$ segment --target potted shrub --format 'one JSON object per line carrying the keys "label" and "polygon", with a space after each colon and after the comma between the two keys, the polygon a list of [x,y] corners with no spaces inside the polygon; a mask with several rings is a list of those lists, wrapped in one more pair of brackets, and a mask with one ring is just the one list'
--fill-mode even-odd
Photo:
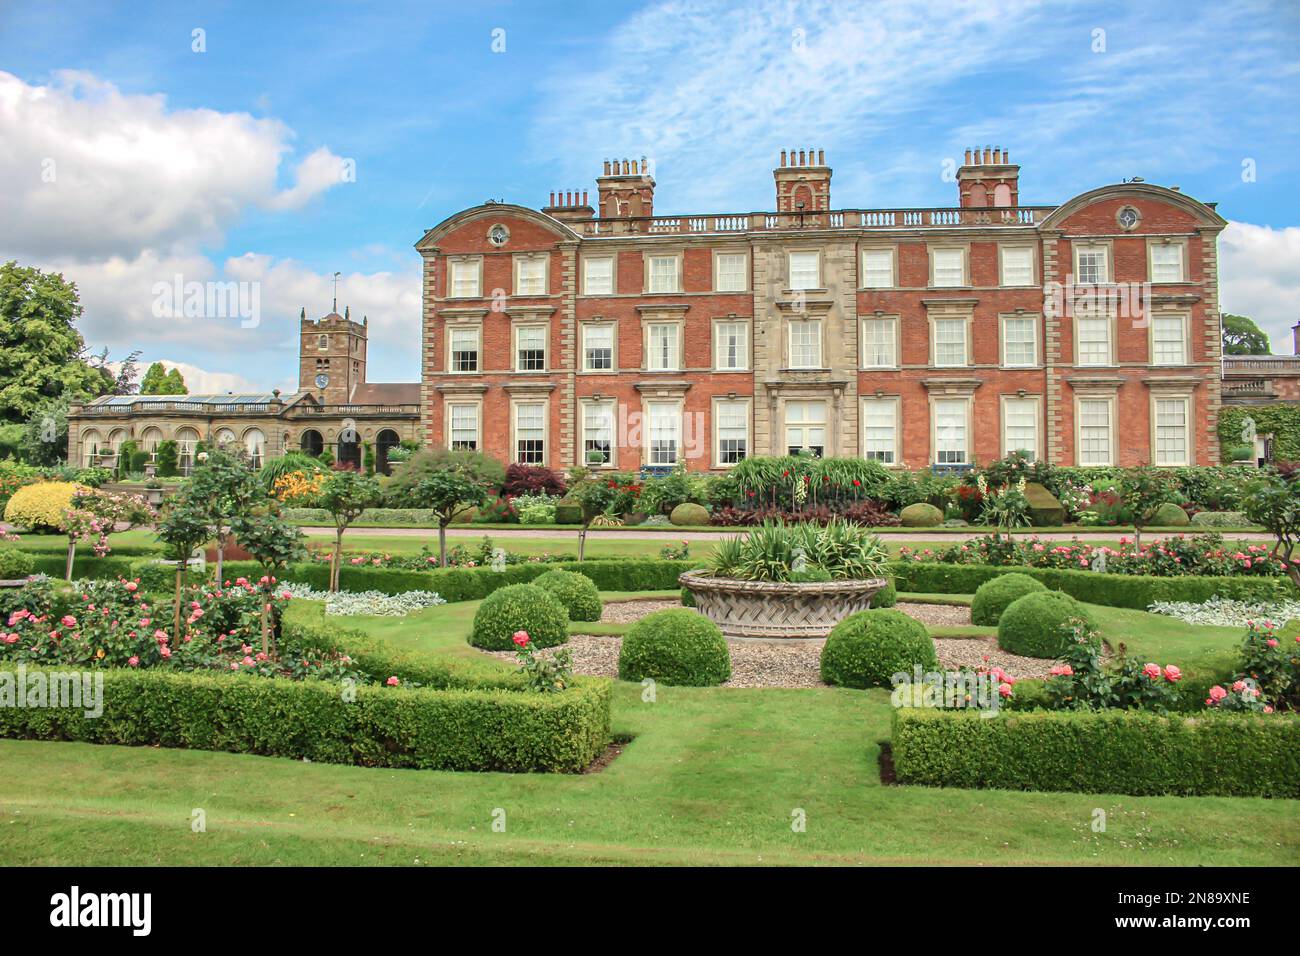
{"label": "potted shrub", "polygon": [[721,540],[708,567],[682,574],[679,580],[699,611],[714,621],[726,637],[772,639],[825,638],[837,622],[854,613],[870,609],[873,596],[889,585],[883,573],[887,552],[877,537],[860,526],[835,519],[825,525],[765,523],[744,536]]}

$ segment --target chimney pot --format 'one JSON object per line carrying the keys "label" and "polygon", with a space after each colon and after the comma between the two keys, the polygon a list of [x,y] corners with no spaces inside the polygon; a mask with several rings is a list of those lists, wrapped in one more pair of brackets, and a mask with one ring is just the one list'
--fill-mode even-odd
{"label": "chimney pot", "polygon": [[820,149],[818,151],[818,165],[825,165],[824,154],[824,150]]}
{"label": "chimney pot", "polygon": [[787,154],[785,149],[782,149],[780,155],[780,166],[784,168],[787,164]]}
{"label": "chimney pot", "polygon": [[991,162],[991,148],[986,145],[983,151],[983,164],[988,166]]}

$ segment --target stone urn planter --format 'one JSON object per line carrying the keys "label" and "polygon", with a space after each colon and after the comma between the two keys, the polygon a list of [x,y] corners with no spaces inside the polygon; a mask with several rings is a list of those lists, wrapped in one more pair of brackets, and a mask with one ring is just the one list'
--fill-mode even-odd
{"label": "stone urn planter", "polygon": [[697,610],[715,622],[726,638],[776,640],[825,638],[837,622],[854,613],[868,609],[873,596],[888,585],[886,578],[807,583],[760,582],[708,576],[704,571],[689,571],[679,576],[679,583],[692,593]]}

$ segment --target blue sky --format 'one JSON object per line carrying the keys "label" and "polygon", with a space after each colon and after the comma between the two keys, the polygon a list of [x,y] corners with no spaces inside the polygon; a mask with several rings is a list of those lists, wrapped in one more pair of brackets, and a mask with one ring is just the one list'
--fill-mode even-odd
{"label": "blue sky", "polygon": [[[771,168],[781,147],[820,146],[833,167],[836,207],[952,205],[956,189],[940,173],[968,145],[1003,144],[1021,166],[1022,202],[1052,204],[1098,185],[1137,175],[1213,202],[1232,223],[1221,242],[1224,307],[1256,316],[1284,352],[1289,326],[1300,319],[1300,10],[1288,2],[1152,3],[895,3],[889,2],[425,3],[4,3],[0,11],[0,223],[0,256],[62,270],[82,290],[88,344],[177,363],[212,388],[293,386],[296,311],[327,311],[333,271],[342,272],[340,302],[371,317],[371,380],[416,380],[419,326],[418,257],[411,247],[427,226],[489,197],[540,207],[551,189],[590,188],[603,157],[646,155],[656,166],[658,212],[747,211],[772,208]],[[260,322],[159,317],[152,287],[177,275],[199,281],[237,279],[259,284]]]}

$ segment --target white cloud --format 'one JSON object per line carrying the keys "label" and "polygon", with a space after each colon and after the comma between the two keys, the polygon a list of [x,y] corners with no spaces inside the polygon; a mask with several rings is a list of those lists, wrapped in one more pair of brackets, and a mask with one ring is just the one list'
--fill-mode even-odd
{"label": "white cloud", "polygon": [[[154,362],[161,362],[166,370],[179,369],[184,380],[189,394],[222,394],[227,392],[244,393],[258,393],[267,392],[277,387],[286,392],[292,392],[296,383],[268,382],[248,378],[238,373],[210,371],[185,362],[143,354],[138,361],[139,373],[141,377]],[[115,374],[120,370],[121,362],[106,363]]]}
{"label": "white cloud", "polygon": [[293,132],[279,121],[206,109],[168,109],[164,96],[128,94],[86,72],[63,71],[47,86],[32,86],[10,73],[0,72],[0,176],[6,186],[0,193],[0,221],[5,222],[4,251],[30,257],[60,256],[80,259],[132,258],[148,251],[190,250],[219,240],[249,207],[294,210],[339,181],[340,159],[321,147],[297,165],[295,185],[281,191],[276,184],[280,166],[289,153]]}
{"label": "white cloud", "polygon": [[1291,327],[1300,320],[1300,227],[1290,226],[1279,229],[1239,222],[1230,222],[1219,238],[1220,299],[1222,311],[1251,317],[1269,336],[1274,353],[1290,354],[1293,347]]}

